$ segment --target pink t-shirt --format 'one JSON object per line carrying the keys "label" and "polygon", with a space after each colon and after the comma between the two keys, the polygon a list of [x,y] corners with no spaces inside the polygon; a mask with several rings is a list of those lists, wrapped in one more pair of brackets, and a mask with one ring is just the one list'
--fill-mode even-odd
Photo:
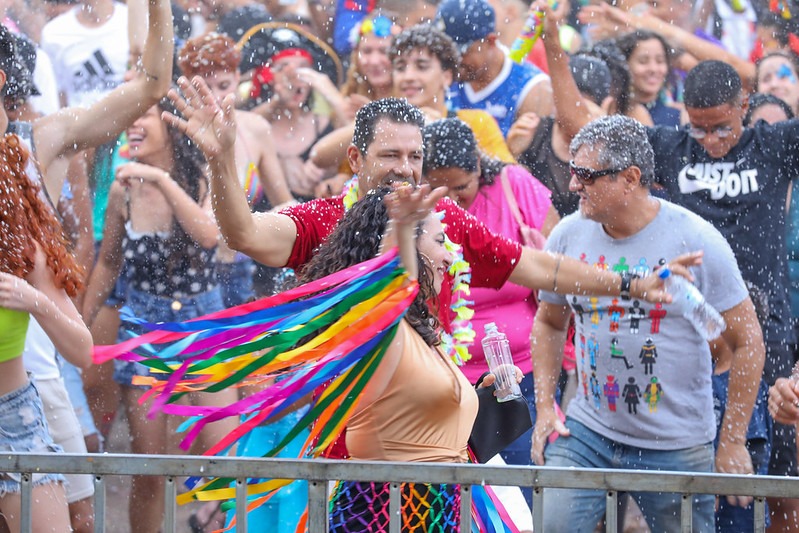
{"label": "pink t-shirt", "polygon": [[[482,349],[481,341],[485,335],[484,324],[495,321],[500,331],[508,337],[515,364],[526,374],[532,371],[530,336],[537,306],[532,289],[506,282],[500,289],[471,288],[471,297],[474,301],[475,314],[471,322],[477,337],[470,350],[472,358],[461,368],[472,384],[488,369]],[[492,185],[482,187],[468,211],[495,233],[521,243],[520,228],[513,215],[506,198],[498,175]],[[510,164],[506,169],[506,174],[525,223],[532,228],[541,229],[551,205],[550,191],[524,168]]]}

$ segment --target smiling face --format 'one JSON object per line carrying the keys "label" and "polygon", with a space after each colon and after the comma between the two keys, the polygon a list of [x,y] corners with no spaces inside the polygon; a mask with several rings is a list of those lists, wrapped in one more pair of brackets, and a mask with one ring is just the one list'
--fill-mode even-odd
{"label": "smiling face", "polygon": [[393,183],[409,182],[415,185],[420,183],[423,160],[423,146],[421,129],[414,124],[398,123],[382,116],[375,124],[373,141],[368,145],[365,154],[352,144],[348,149],[348,158],[352,169],[358,177],[359,193],[362,196],[372,189]]}
{"label": "smiling face", "polygon": [[388,55],[388,50],[391,44],[392,37],[380,37],[373,34],[369,34],[361,37],[357,51],[357,65],[358,71],[372,87],[378,87],[383,88],[391,86],[392,82],[391,62]]}
{"label": "smiling face", "polygon": [[792,62],[786,58],[781,56],[771,56],[762,60],[758,66],[757,73],[757,82],[758,92],[766,94],[771,94],[785,101],[795,111],[799,106],[799,77]]}
{"label": "smiling face", "polygon": [[654,100],[664,85],[669,68],[666,57],[666,53],[660,40],[656,39],[647,39],[639,42],[628,59],[628,63],[636,96],[640,101],[647,102]]}
{"label": "smiling face", "polygon": [[157,105],[152,107],[140,117],[126,130],[127,134],[130,156],[133,159],[144,161],[156,154],[160,154],[170,144],[169,139],[167,134],[166,123],[161,120],[161,110]]}
{"label": "smiling face", "polygon": [[461,168],[441,168],[429,171],[425,176],[425,178],[431,187],[435,188],[443,186],[448,187],[447,196],[459,205],[463,209],[468,210],[473,203],[477,195],[479,188],[479,182],[480,170],[478,165],[478,169],[474,171],[468,171]]}
{"label": "smiling face", "polygon": [[442,69],[441,61],[427,49],[421,48],[412,49],[396,58],[393,63],[393,73],[395,93],[399,96],[404,97],[412,104],[418,107],[437,107],[443,105],[447,89],[452,82],[453,73]]}
{"label": "smiling face", "polygon": [[421,233],[417,239],[417,248],[423,260],[433,273],[433,284],[436,294],[440,292],[444,278],[452,262],[452,257],[445,247],[445,236],[443,227],[437,216],[432,213],[421,223]]}

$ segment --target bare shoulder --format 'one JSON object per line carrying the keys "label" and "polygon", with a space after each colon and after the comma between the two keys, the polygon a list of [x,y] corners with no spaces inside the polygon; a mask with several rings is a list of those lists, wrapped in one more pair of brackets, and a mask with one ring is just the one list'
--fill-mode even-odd
{"label": "bare shoulder", "polygon": [[270,123],[262,116],[256,113],[248,111],[236,110],[236,119],[239,129],[240,134],[257,139],[257,136],[267,135],[271,135],[272,132]]}
{"label": "bare shoulder", "polygon": [[35,249],[33,270],[28,275],[26,279],[31,285],[37,288],[41,288],[43,284],[51,274],[47,265],[47,258],[42,247],[38,241],[34,241]]}

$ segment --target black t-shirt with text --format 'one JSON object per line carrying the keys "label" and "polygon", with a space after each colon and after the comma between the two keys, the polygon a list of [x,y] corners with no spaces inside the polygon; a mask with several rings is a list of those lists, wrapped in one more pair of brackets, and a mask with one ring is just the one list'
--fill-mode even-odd
{"label": "black t-shirt with text", "polygon": [[791,181],[799,175],[799,119],[770,125],[762,121],[744,130],[738,143],[723,158],[711,158],[701,145],[687,134],[687,130],[662,127],[649,128],[648,132],[655,154],[655,176],[670,200],[691,210],[715,225],[726,238],[734,252],[744,279],[767,291],[769,298],[769,319],[763,326],[766,343],[783,343],[794,342],[788,293],[787,256],[785,245],[785,220],[786,198]]}

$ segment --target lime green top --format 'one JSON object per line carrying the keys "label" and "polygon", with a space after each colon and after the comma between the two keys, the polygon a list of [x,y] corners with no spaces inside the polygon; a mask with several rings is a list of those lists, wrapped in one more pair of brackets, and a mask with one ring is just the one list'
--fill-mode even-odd
{"label": "lime green top", "polygon": [[4,362],[13,359],[22,355],[24,347],[30,316],[27,312],[16,311],[0,307],[0,362]]}

